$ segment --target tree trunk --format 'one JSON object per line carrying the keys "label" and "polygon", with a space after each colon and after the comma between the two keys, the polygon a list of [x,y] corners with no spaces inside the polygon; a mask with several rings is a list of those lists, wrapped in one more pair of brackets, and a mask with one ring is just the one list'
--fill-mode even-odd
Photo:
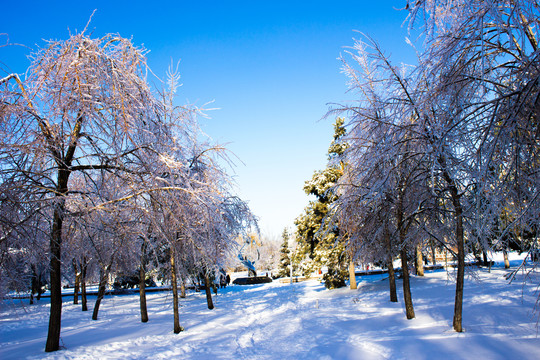
{"label": "tree trunk", "polygon": [[36,266],[32,264],[31,267],[32,272],[31,276],[30,293],[30,299],[29,303],[30,305],[34,304],[34,293],[36,293],[36,289],[38,288],[37,282],[38,282],[37,272],[35,267]]}
{"label": "tree trunk", "polygon": [[41,294],[42,295],[44,291],[43,291],[41,286],[42,282],[42,274],[38,275],[38,279],[37,294],[37,300],[38,302],[41,298]]}
{"label": "tree trunk", "polygon": [[207,301],[208,309],[212,310],[214,307],[213,303],[212,298],[210,287],[211,286],[210,281],[208,275],[205,274],[204,277],[205,284],[206,296]]}
{"label": "tree trunk", "polygon": [[510,265],[507,251],[505,250],[507,249],[503,249],[503,253],[505,268],[506,269],[510,268]]}
{"label": "tree trunk", "polygon": [[484,266],[488,266],[489,265],[488,260],[487,254],[486,250],[482,250],[483,260],[483,264]]}
{"label": "tree trunk", "polygon": [[357,289],[357,285],[355,275],[355,269],[354,262],[351,260],[349,264],[349,273],[350,285],[350,289]]}
{"label": "tree trunk", "polygon": [[433,239],[430,238],[430,246],[432,258],[432,264],[435,265],[436,265],[436,254],[435,247]]}
{"label": "tree trunk", "polygon": [[464,243],[463,212],[460,200],[460,197],[457,186],[455,182],[446,169],[446,159],[441,155],[437,160],[444,170],[442,174],[448,186],[455,213],[456,223],[455,233],[456,239],[458,267],[457,271],[456,284],[455,302],[453,323],[453,327],[456,332],[462,332],[462,310],[463,304],[464,282],[465,254]]}
{"label": "tree trunk", "polygon": [[104,297],[107,283],[109,274],[110,268],[108,265],[105,270],[100,270],[101,275],[96,303],[95,302],[92,318],[92,320],[96,320],[98,319],[98,315],[100,304],[102,300]]}
{"label": "tree trunk", "polygon": [[401,257],[403,280],[403,288],[404,300],[406,311],[406,315],[407,319],[411,319],[415,317],[415,315],[410,287],[410,281],[408,267],[407,255],[407,251],[404,245],[401,251]]}
{"label": "tree trunk", "polygon": [[390,297],[390,301],[393,302],[398,302],[397,295],[396,285],[395,280],[395,274],[393,266],[393,260],[391,255],[388,256],[387,264],[389,277]]}
{"label": "tree trunk", "polygon": [[174,245],[172,245],[170,253],[171,275],[171,280],[173,296],[173,306],[174,324],[174,328],[173,330],[175,334],[177,334],[184,330],[180,325],[179,318],[178,296],[177,279],[176,271],[175,258]]}
{"label": "tree trunk", "polygon": [[387,263],[389,278],[390,300],[392,302],[398,302],[397,295],[395,279],[395,273],[393,265],[392,244],[390,238],[390,234],[388,230],[387,224],[385,221],[384,236],[388,254],[387,259]]}
{"label": "tree trunk", "polygon": [[82,311],[88,311],[87,303],[86,282],[87,267],[88,265],[86,261],[86,257],[83,257],[83,262],[81,265],[81,293]]}
{"label": "tree trunk", "polygon": [[424,268],[422,250],[421,252],[422,248],[420,244],[416,246],[416,262],[415,264],[416,268],[416,272],[417,276],[424,276]]}
{"label": "tree trunk", "polygon": [[61,289],[61,249],[63,220],[65,212],[65,200],[64,196],[67,192],[67,187],[69,175],[68,170],[60,169],[58,175],[58,180],[56,196],[56,203],[54,208],[52,228],[49,246],[50,254],[50,262],[49,266],[50,272],[50,312],[48,332],[45,349],[46,353],[59,350],[60,335],[61,327],[62,298]]}
{"label": "tree trunk", "polygon": [[463,304],[464,282],[464,270],[465,266],[464,241],[463,218],[462,209],[458,192],[456,187],[453,182],[449,183],[451,196],[455,212],[456,220],[456,237],[458,253],[457,254],[458,265],[456,283],[455,305],[454,310],[453,327],[456,332],[463,332],[462,323],[462,310]]}
{"label": "tree trunk", "polygon": [[180,290],[180,298],[186,298],[186,290],[185,283],[184,279],[182,279]]}
{"label": "tree trunk", "polygon": [[140,304],[141,322],[145,323],[148,322],[147,304],[146,300],[145,281],[145,275],[144,264],[142,260],[141,263],[139,271],[140,280],[139,284],[140,300]]}
{"label": "tree trunk", "polygon": [[403,219],[403,195],[400,191],[399,195],[396,210],[396,220],[398,225],[399,233],[399,240],[401,247],[401,261],[402,265],[403,285],[403,293],[407,319],[411,319],[415,317],[415,316],[410,287],[410,280],[409,276],[407,256],[406,235],[407,231]]}
{"label": "tree trunk", "polygon": [[78,304],[78,295],[79,291],[80,277],[81,275],[77,268],[77,265],[75,259],[72,259],[73,271],[74,269],[75,276],[74,291],[73,304]]}
{"label": "tree trunk", "polygon": [[[34,304],[34,297],[33,288],[31,287],[30,295],[29,304],[32,305]],[[33,280],[32,281],[33,283]]]}

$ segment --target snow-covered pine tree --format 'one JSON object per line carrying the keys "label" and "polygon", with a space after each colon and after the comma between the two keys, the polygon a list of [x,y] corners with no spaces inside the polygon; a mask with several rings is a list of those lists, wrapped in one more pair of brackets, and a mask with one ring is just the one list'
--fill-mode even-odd
{"label": "snow-covered pine tree", "polygon": [[325,286],[331,289],[345,286],[345,280],[348,275],[348,259],[344,239],[340,234],[338,224],[332,221],[331,204],[337,200],[337,196],[331,189],[343,173],[345,165],[340,159],[348,145],[341,140],[346,133],[343,118],[337,118],[334,127],[334,136],[328,151],[329,164],[325,170],[315,172],[311,180],[305,182],[304,191],[309,195],[315,195],[318,199],[310,202],[304,213],[296,219],[298,247],[294,257],[302,261],[304,273],[309,274],[315,270],[326,266],[328,271],[324,276]]}
{"label": "snow-covered pine tree", "polygon": [[290,259],[289,240],[289,234],[286,228],[283,230],[282,237],[283,241],[280,249],[280,253],[279,270],[276,277],[286,277],[290,275],[290,271],[289,267],[291,263]]}

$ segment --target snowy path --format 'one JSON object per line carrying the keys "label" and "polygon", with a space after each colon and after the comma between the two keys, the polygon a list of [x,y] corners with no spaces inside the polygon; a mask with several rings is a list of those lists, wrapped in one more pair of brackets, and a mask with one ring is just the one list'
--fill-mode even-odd
{"label": "snowy path", "polygon": [[[90,320],[91,312],[82,313],[77,306],[64,302],[62,340],[66,350],[50,354],[43,353],[48,319],[48,305],[44,299],[38,306],[22,306],[19,301],[3,306],[0,313],[0,359],[175,359],[431,359],[435,358],[484,359],[540,359],[540,340],[537,336],[536,315],[532,313],[535,299],[535,284],[523,285],[521,279],[509,285],[503,276],[508,272],[503,269],[494,269],[491,274],[482,270],[473,278],[467,278],[465,290],[464,325],[466,332],[459,334],[452,331],[454,284],[445,271],[429,273],[423,278],[412,278],[413,299],[417,318],[406,321],[401,299],[396,305],[388,301],[387,282],[375,276],[359,278],[359,290],[340,289],[328,291],[314,280],[291,285],[278,283],[248,286],[230,286],[215,297],[216,309],[208,311],[203,293],[190,293],[186,299],[181,299],[181,323],[187,330],[178,335],[172,334],[172,306],[170,293],[148,294],[149,324],[139,323],[138,297],[134,295],[105,297],[98,322]],[[96,299],[91,296],[89,306]]]}

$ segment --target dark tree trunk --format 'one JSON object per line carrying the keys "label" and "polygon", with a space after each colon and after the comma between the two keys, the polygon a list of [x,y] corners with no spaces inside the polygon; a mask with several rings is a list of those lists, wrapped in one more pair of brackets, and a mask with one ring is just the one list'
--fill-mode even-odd
{"label": "dark tree trunk", "polygon": [[145,268],[146,258],[147,244],[144,240],[141,249],[141,262],[139,272],[139,276],[140,280],[139,284],[140,306],[141,318],[141,322],[145,323],[148,322],[148,317],[146,295],[146,283],[145,285],[146,277],[146,273]]}
{"label": "dark tree trunk", "polygon": [[81,295],[82,311],[88,311],[87,303],[86,282],[87,267],[88,265],[86,262],[86,257],[84,257],[83,260],[83,264],[81,264]]}
{"label": "dark tree trunk", "polygon": [[42,274],[38,275],[37,291],[37,300],[38,302],[41,298],[41,294],[42,295],[44,291],[42,289]]}
{"label": "dark tree trunk", "polygon": [[94,307],[93,311],[92,320],[96,320],[98,319],[98,315],[99,309],[101,302],[104,297],[110,268],[108,265],[105,270],[100,270],[100,274],[101,273],[99,286],[97,298]]}
{"label": "dark tree trunk", "polygon": [[139,274],[140,278],[139,288],[140,292],[140,304],[141,322],[145,323],[148,322],[147,304],[146,300],[145,283],[145,272],[143,262],[142,262],[140,266]]}
{"label": "dark tree trunk", "polygon": [[391,256],[389,254],[387,262],[389,278],[390,296],[390,301],[393,302],[398,302],[396,287],[395,278],[395,274],[393,264],[393,260]]}
{"label": "dark tree trunk", "polygon": [[423,257],[420,244],[419,246],[418,244],[415,249],[416,251],[416,255],[415,260],[416,260],[415,264],[417,276],[424,276],[424,270]]}
{"label": "dark tree trunk", "polygon": [[204,275],[205,286],[206,296],[207,301],[208,309],[212,310],[214,307],[213,303],[212,298],[210,287],[211,287],[210,281],[208,275]]}
{"label": "dark tree trunk", "polygon": [[69,171],[66,169],[60,169],[58,173],[58,180],[56,196],[56,203],[54,209],[51,235],[49,247],[50,253],[50,262],[49,266],[50,272],[50,313],[47,339],[45,349],[46,353],[59,350],[60,335],[61,327],[62,298],[61,289],[61,249],[63,220],[65,212],[65,199],[64,197],[67,193],[68,187]]}
{"label": "dark tree trunk", "polygon": [[177,280],[175,260],[174,244],[171,248],[170,256],[171,272],[171,280],[173,296],[173,304],[174,324],[174,328],[173,330],[175,334],[177,334],[184,330],[180,325],[179,318],[178,295]]}
{"label": "dark tree trunk", "polygon": [[484,266],[488,266],[489,265],[488,261],[487,254],[486,250],[482,250],[483,260],[483,264]]}
{"label": "dark tree trunk", "polygon": [[61,251],[63,220],[65,213],[65,197],[68,192],[68,185],[71,172],[69,168],[72,163],[77,146],[77,140],[80,136],[84,117],[79,114],[76,123],[71,134],[71,141],[65,152],[58,149],[51,139],[51,130],[48,124],[41,123],[41,130],[47,140],[55,162],[58,167],[58,174],[55,195],[55,202],[49,249],[50,253],[50,262],[49,266],[50,274],[50,312],[48,332],[45,350],[47,352],[57,351],[59,348],[61,325],[62,295],[61,294]]}
{"label": "dark tree trunk", "polygon": [[78,270],[77,265],[75,259],[72,260],[72,261],[74,273],[75,273],[74,293],[73,304],[78,304],[78,298],[80,279],[81,275],[79,271]]}
{"label": "dark tree trunk", "polygon": [[393,264],[392,248],[392,244],[390,238],[390,234],[388,230],[386,223],[385,226],[384,233],[386,246],[388,252],[387,263],[389,278],[390,302],[398,302],[397,295],[395,279],[395,274]]}
{"label": "dark tree trunk", "polygon": [[448,186],[455,213],[456,225],[455,231],[457,250],[457,257],[458,263],[456,283],[455,304],[454,310],[453,327],[456,332],[463,332],[462,323],[462,310],[463,304],[464,282],[465,254],[464,243],[463,212],[460,200],[460,197],[457,186],[454,180],[450,175],[447,170],[445,157],[441,156],[437,159],[439,163],[444,170],[442,174]]}
{"label": "dark tree trunk", "polygon": [[407,319],[411,319],[415,317],[415,315],[410,287],[410,281],[408,268],[407,253],[406,247],[403,247],[401,251],[401,257],[403,280],[403,288],[404,300],[406,311],[406,315]]}
{"label": "dark tree trunk", "polygon": [[30,305],[34,304],[34,293],[36,293],[36,289],[38,288],[38,284],[37,286],[38,281],[37,272],[35,268],[35,265],[32,264],[31,267],[32,272],[31,276],[30,293],[30,299],[29,303]]}
{"label": "dark tree trunk", "polygon": [[407,319],[411,319],[415,317],[415,316],[410,287],[410,281],[408,268],[407,251],[406,237],[407,229],[403,220],[403,193],[400,192],[399,194],[396,211],[396,220],[398,225],[399,233],[399,242],[401,246],[401,253],[400,251],[402,267],[403,285],[403,293]]}
{"label": "dark tree trunk", "polygon": [[32,278],[30,280],[30,305],[33,305],[34,303],[34,283],[36,282],[34,273],[33,275],[32,273]]}
{"label": "dark tree trunk", "polygon": [[454,183],[447,181],[450,186],[450,192],[455,212],[456,222],[456,227],[457,255],[458,265],[456,283],[455,305],[454,310],[453,327],[456,332],[463,332],[462,323],[462,312],[464,288],[464,273],[465,265],[464,240],[463,219],[462,206],[461,208],[460,197]]}

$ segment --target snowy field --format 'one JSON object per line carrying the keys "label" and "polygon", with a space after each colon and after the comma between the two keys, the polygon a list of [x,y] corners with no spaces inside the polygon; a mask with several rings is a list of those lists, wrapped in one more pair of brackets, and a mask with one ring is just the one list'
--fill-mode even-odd
{"label": "snowy field", "polygon": [[48,354],[44,350],[48,320],[48,299],[41,300],[39,304],[30,306],[20,300],[4,302],[0,311],[0,359],[286,359],[505,359],[540,359],[540,344],[536,324],[538,314],[533,312],[540,277],[536,274],[524,285],[522,273],[510,285],[504,276],[509,272],[496,265],[489,274],[485,268],[467,276],[465,286],[464,333],[456,333],[452,329],[454,291],[453,274],[442,271],[427,273],[425,277],[412,277],[412,289],[416,319],[406,320],[403,307],[401,283],[398,279],[399,303],[389,303],[388,298],[388,283],[381,275],[360,277],[358,290],[341,289],[329,291],[315,280],[285,285],[277,281],[269,284],[246,286],[230,286],[214,297],[215,310],[207,310],[204,293],[189,293],[187,299],[181,299],[181,323],[187,330],[175,336],[172,331],[172,295],[168,292],[148,294],[149,323],[140,324],[138,295],[108,296],[104,299],[97,322],[90,319],[95,295],[89,298],[89,312],[84,313],[66,297],[64,302],[61,341],[64,350]]}

